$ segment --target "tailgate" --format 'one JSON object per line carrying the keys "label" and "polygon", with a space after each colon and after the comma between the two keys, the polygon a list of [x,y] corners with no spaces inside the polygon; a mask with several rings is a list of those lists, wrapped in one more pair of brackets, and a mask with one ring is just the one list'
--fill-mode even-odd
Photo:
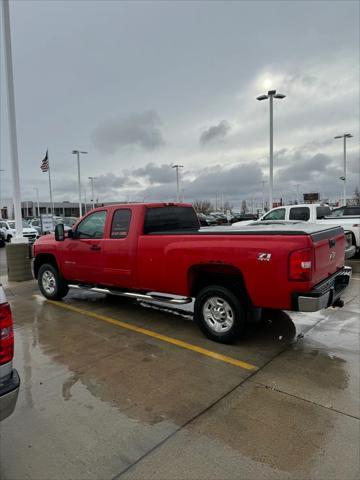
{"label": "tailgate", "polygon": [[344,263],[345,247],[346,242],[345,239],[343,227],[335,227],[333,228],[311,234],[311,238],[313,243],[315,252],[314,259],[313,282],[315,286],[317,284],[336,272],[338,270],[343,267]]}

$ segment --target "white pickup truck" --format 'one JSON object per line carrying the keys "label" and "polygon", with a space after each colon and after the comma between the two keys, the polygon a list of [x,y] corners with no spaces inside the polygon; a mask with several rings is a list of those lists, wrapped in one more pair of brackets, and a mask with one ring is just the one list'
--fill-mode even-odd
{"label": "white pickup truck", "polygon": [[[351,242],[355,249],[355,253],[360,250],[360,216],[331,216],[331,209],[327,206],[319,204],[301,204],[297,205],[283,206],[272,209],[257,220],[256,222],[267,221],[303,221],[320,224],[326,224],[330,226],[339,226],[343,227],[344,231],[348,233],[347,237],[351,236]],[[244,221],[231,224],[235,227],[243,226],[253,224],[253,221]]]}

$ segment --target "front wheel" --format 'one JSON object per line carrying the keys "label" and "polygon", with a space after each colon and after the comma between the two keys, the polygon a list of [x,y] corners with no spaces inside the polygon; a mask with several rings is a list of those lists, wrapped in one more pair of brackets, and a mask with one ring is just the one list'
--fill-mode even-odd
{"label": "front wheel", "polygon": [[45,297],[52,300],[59,300],[66,296],[69,290],[68,285],[54,266],[50,264],[43,264],[40,268],[38,274],[38,283],[40,290]]}
{"label": "front wheel", "polygon": [[205,335],[212,340],[222,343],[233,343],[238,339],[244,327],[246,318],[245,311],[239,298],[230,290],[222,286],[212,285],[201,290],[195,300],[194,313],[194,318]]}

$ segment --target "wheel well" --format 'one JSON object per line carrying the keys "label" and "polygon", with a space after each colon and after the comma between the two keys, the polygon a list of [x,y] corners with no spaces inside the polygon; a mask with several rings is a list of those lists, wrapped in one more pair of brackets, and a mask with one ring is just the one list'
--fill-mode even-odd
{"label": "wheel well", "polygon": [[59,268],[58,267],[56,259],[54,255],[50,254],[40,254],[36,256],[34,264],[34,274],[35,278],[37,278],[40,267],[44,264],[49,264],[53,265],[57,270]]}
{"label": "wheel well", "polygon": [[221,285],[226,287],[237,294],[241,293],[241,295],[249,301],[244,280],[241,271],[231,265],[221,264],[203,264],[201,265],[196,265],[191,267],[188,274],[188,282],[190,295],[195,298],[200,290],[210,285]]}

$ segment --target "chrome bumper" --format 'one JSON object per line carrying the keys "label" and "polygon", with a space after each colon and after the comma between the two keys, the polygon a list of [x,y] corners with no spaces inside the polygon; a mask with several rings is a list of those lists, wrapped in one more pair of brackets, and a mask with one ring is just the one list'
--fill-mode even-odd
{"label": "chrome bumper", "polygon": [[323,282],[317,285],[313,290],[308,293],[296,293],[294,296],[294,310],[305,312],[312,312],[327,308],[333,305],[338,300],[349,284],[352,272],[352,268],[347,266],[342,269]]}
{"label": "chrome bumper", "polygon": [[16,405],[20,384],[20,379],[18,374],[16,370],[13,370],[12,374],[8,381],[0,385],[0,422],[6,418],[13,413]]}

